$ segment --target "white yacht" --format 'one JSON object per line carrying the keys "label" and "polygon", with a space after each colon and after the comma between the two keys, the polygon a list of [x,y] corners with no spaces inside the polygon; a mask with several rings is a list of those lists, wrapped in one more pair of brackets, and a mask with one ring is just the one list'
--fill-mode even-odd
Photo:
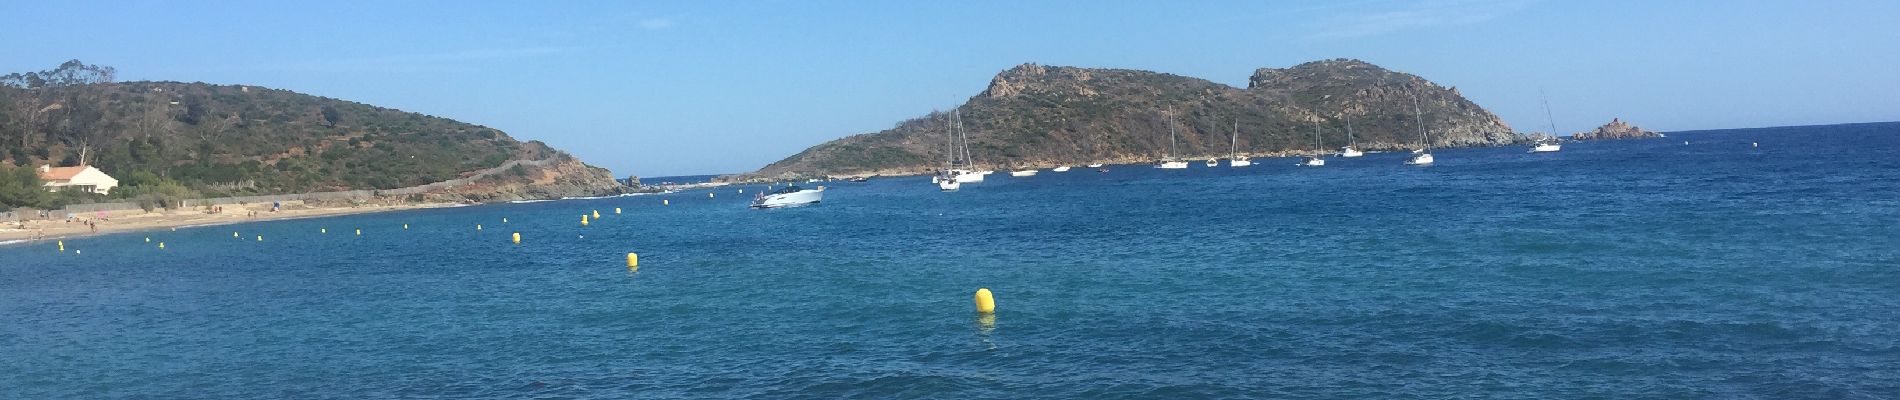
{"label": "white yacht", "polygon": [[1406,165],[1430,165],[1435,161],[1433,156],[1430,152],[1430,145],[1426,133],[1427,131],[1422,120],[1422,113],[1418,104],[1418,100],[1415,93],[1413,97],[1414,102],[1415,120],[1420,132],[1420,148],[1413,151],[1413,153],[1405,162]]}
{"label": "white yacht", "polygon": [[1347,137],[1349,144],[1346,146],[1341,148],[1340,157],[1349,158],[1360,157],[1364,155],[1364,152],[1356,149],[1356,141],[1353,136],[1352,124],[1350,115],[1346,115],[1347,131]]}
{"label": "white yacht", "polygon": [[1104,164],[1100,163],[1093,163],[1091,164],[1087,164],[1086,167],[1091,168],[1100,168],[1104,166]]}
{"label": "white yacht", "polygon": [[767,193],[757,193],[750,207],[755,208],[773,208],[795,206],[819,203],[822,199],[825,186],[820,186],[815,189],[806,189],[795,185]]}
{"label": "white yacht", "polygon": [[1188,162],[1173,158],[1176,152],[1176,134],[1173,116],[1170,108],[1168,114],[1169,118],[1170,138],[1170,151],[1156,167],[1162,169],[1184,169],[1188,168]]}
{"label": "white yacht", "polygon": [[1058,166],[1054,168],[1052,168],[1052,172],[1068,172],[1072,168],[1063,164],[1062,166]]}
{"label": "white yacht", "polygon": [[1314,120],[1314,155],[1308,157],[1299,165],[1303,166],[1316,167],[1325,165],[1325,160],[1320,157],[1322,145],[1321,141],[1320,132],[1319,120],[1316,116]]}
{"label": "white yacht", "polygon": [[1528,152],[1531,153],[1544,153],[1557,152],[1561,150],[1561,145],[1558,139],[1554,136],[1558,132],[1554,123],[1554,118],[1551,113],[1547,97],[1540,90],[1540,94],[1547,117],[1547,121],[1550,125],[1552,137],[1539,139]]}
{"label": "white yacht", "polygon": [[1038,170],[1032,169],[1022,170],[1011,171],[1010,174],[1013,177],[1026,177],[1033,176],[1037,174]]}

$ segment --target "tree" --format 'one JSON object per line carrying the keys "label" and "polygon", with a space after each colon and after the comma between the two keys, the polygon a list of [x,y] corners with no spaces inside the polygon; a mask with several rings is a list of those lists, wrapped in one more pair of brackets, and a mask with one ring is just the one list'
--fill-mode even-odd
{"label": "tree", "polygon": [[45,189],[37,171],[32,168],[25,168],[0,165],[0,210],[9,210],[18,207],[50,208],[48,203],[51,197]]}

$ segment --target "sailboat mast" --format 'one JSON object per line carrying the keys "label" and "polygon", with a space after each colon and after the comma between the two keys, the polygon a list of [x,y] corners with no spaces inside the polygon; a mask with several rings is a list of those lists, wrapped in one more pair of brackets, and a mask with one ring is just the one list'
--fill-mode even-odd
{"label": "sailboat mast", "polygon": [[1174,157],[1177,150],[1176,145],[1176,131],[1174,118],[1171,107],[1168,111],[1170,134],[1170,150],[1168,154],[1168,158]]}
{"label": "sailboat mast", "polygon": [[1320,132],[1319,119],[1316,115],[1313,126],[1314,126],[1314,132],[1315,148],[1316,152],[1319,151],[1320,143]]}
{"label": "sailboat mast", "polygon": [[1230,136],[1230,158],[1237,158],[1237,119],[1233,124],[1233,130]]}
{"label": "sailboat mast", "polygon": [[1422,121],[1422,112],[1419,106],[1419,102],[1416,93],[1413,97],[1414,103],[1415,118],[1420,134],[1420,141],[1421,149],[1429,148],[1428,140],[1426,138],[1426,130]]}
{"label": "sailboat mast", "polygon": [[1345,116],[1346,118],[1346,131],[1349,143],[1349,147],[1356,147],[1356,141],[1353,137],[1352,132],[1352,122],[1349,113]]}
{"label": "sailboat mast", "polygon": [[1551,129],[1550,135],[1554,138],[1557,137],[1558,133],[1557,129],[1554,123],[1554,117],[1552,117],[1551,110],[1549,105],[1547,96],[1540,87],[1540,96],[1547,115],[1547,121]]}

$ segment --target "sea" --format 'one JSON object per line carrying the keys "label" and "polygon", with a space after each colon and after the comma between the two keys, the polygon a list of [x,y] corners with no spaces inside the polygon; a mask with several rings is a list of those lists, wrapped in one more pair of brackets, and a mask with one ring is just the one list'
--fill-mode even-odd
{"label": "sea", "polygon": [[[1292,158],[1257,159],[1254,166],[1161,170],[1134,164],[1013,178],[1000,172],[957,192],[942,193],[924,177],[879,177],[863,183],[827,182],[822,204],[756,211],[746,205],[765,185],[731,186],[658,195],[448,208],[106,235],[0,247],[0,398],[234,398],[255,399],[494,398],[1451,398],[1900,399],[1900,122],[1670,133],[1667,138],[1567,143],[1560,153],[1527,154],[1524,147],[1442,149],[1431,167],[1401,166],[1405,153],[1380,153],[1303,168]],[[995,295],[995,313],[976,313],[972,294],[985,287]]]}

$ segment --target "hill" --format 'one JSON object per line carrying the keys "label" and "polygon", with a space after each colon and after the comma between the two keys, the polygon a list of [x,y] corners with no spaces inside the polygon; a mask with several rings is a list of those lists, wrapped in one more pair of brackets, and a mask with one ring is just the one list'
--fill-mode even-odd
{"label": "hill", "polygon": [[[112,82],[112,69],[72,61],[55,70],[0,76],[0,158],[15,166],[91,164],[121,179],[128,187],[155,181],[176,183],[206,196],[272,194],[411,187],[472,176],[515,160],[544,160],[511,168],[505,179],[481,173],[495,193],[458,193],[458,197],[481,200],[536,195],[597,195],[620,190],[606,170],[589,166],[538,141],[521,142],[496,129],[423,114],[257,86],[170,82]],[[559,180],[558,188],[525,187]]]}
{"label": "hill", "polygon": [[[1313,123],[1318,120],[1328,152],[1344,144],[1348,117],[1361,150],[1400,150],[1416,146],[1419,128],[1412,109],[1415,95],[1434,147],[1512,144],[1521,140],[1501,119],[1461,96],[1455,88],[1444,87],[1414,75],[1388,70],[1359,60],[1337,59],[1311,62],[1284,69],[1262,68],[1254,73],[1245,89],[1191,77],[1137,70],[1021,65],[997,74],[983,92],[959,107],[976,164],[985,169],[1083,163],[1095,161],[1134,162],[1160,158],[1168,151],[1168,110],[1174,110],[1182,156],[1198,158],[1227,155],[1233,123],[1238,123],[1240,149],[1250,155],[1278,155],[1312,152]],[[949,112],[935,112],[882,131],[849,136],[815,146],[738,179],[770,179],[832,175],[921,173],[944,163]]]}

